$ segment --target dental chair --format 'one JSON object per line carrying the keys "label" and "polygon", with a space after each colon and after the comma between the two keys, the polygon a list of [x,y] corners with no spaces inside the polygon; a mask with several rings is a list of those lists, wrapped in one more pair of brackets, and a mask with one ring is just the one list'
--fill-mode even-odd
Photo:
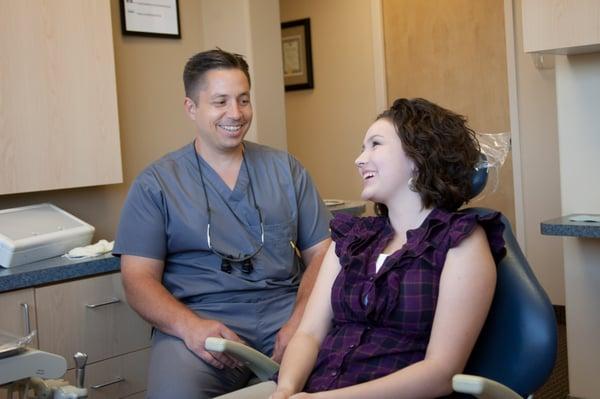
{"label": "dental chair", "polygon": [[77,386],[70,385],[68,381],[61,379],[67,369],[67,362],[63,356],[27,347],[19,341],[14,344],[1,346],[5,349],[0,351],[0,397],[11,399],[16,395],[20,399],[83,399],[88,397],[88,393],[84,385],[85,366],[87,361],[87,354],[77,352],[74,356],[76,367],[76,374]]}
{"label": "dental chair", "polygon": [[[470,394],[478,398],[501,398],[512,399],[533,397],[533,393],[542,386],[549,376],[554,366],[557,348],[557,328],[554,310],[548,297],[533,273],[514,236],[509,222],[503,218],[505,226],[504,237],[507,253],[497,266],[497,283],[493,301],[486,321],[463,374],[455,375],[453,379],[453,391]],[[472,208],[465,211],[472,213],[484,214],[490,210],[479,208]]]}
{"label": "dental chair", "polygon": [[[503,235],[506,245],[507,255],[497,264],[497,284],[492,304],[487,318],[464,372],[453,377],[452,384],[455,392],[467,394],[483,399],[506,399],[533,398],[533,393],[542,386],[549,376],[554,366],[557,348],[557,326],[553,308],[547,295],[537,280],[518,244],[507,219],[503,218],[505,229]],[[218,338],[207,338],[205,345],[207,350],[227,353],[241,360],[262,380],[267,380],[278,370],[279,365],[258,351],[238,343]],[[473,198],[483,190],[487,180],[487,170],[478,168],[473,177]],[[482,208],[468,208],[465,212],[482,215],[492,211]]]}

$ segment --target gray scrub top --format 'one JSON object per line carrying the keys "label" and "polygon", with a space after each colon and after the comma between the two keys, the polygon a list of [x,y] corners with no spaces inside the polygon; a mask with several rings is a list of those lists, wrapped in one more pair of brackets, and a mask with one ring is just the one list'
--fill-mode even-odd
{"label": "gray scrub top", "polygon": [[[256,329],[261,330],[259,335],[273,335],[289,317],[303,270],[290,242],[294,242],[300,250],[306,249],[329,237],[328,225],[331,215],[322,201],[307,172],[294,157],[284,152],[250,142],[244,142],[247,168],[242,164],[236,186],[231,190],[211,167],[199,156],[211,213],[211,243],[214,248],[234,256],[252,253],[260,246],[260,222],[250,189],[251,182],[264,225],[264,247],[252,258],[254,271],[248,274],[243,273],[239,264],[234,264],[231,274],[221,271],[221,259],[208,248],[207,237],[206,197],[202,189],[193,143],[165,156],[145,169],[132,184],[122,212],[113,254],[117,255],[126,254],[164,260],[163,284],[175,297],[205,317],[218,319],[253,342]],[[273,339],[267,338],[270,347]],[[250,322],[253,332],[248,330]]]}

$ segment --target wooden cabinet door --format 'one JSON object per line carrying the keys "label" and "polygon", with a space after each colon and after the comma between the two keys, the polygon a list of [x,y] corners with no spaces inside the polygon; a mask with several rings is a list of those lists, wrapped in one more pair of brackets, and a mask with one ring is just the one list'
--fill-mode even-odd
{"label": "wooden cabinet door", "polygon": [[36,289],[40,349],[61,355],[67,359],[69,369],[74,367],[73,354],[78,351],[88,353],[88,364],[148,347],[150,343],[151,327],[133,311],[126,303],[119,273],[111,274],[43,287]]}
{"label": "wooden cabinet door", "polygon": [[596,0],[580,0],[576,1],[566,0],[522,0],[523,35],[524,47],[525,52],[546,52],[558,54],[573,54],[595,52],[600,51],[600,2]]}
{"label": "wooden cabinet door", "polygon": [[[0,330],[16,336],[25,336],[31,331],[36,329],[36,314],[34,296],[34,289],[24,289],[0,294]],[[30,346],[37,347],[37,335]]]}
{"label": "wooden cabinet door", "polygon": [[28,0],[24,1],[0,1],[0,171],[0,195],[6,194],[118,183],[122,182],[115,70],[110,0],[83,1],[79,0]]}

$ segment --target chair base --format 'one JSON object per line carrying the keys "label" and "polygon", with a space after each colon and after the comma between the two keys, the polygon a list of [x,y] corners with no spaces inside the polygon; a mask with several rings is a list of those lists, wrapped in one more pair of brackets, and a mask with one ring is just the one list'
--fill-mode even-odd
{"label": "chair base", "polygon": [[[479,399],[523,399],[521,396],[509,388],[495,381],[482,377],[463,374],[458,374],[453,377],[452,382],[453,390],[456,392],[468,394],[472,395]],[[533,395],[529,395],[527,399],[533,399]]]}

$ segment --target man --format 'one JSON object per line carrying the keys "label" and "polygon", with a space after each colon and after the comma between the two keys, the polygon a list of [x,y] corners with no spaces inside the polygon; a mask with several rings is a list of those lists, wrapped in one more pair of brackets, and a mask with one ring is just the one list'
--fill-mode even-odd
{"label": "man", "polygon": [[184,68],[185,112],[195,125],[196,135],[194,142],[164,157],[144,170],[133,184],[122,212],[114,253],[121,256],[121,271],[128,302],[137,312],[154,326],[148,378],[148,397],[153,398],[209,398],[243,387],[247,382],[251,373],[225,354],[207,352],[204,348],[206,337],[221,337],[246,343],[279,361],[300,320],[323,256],[329,244],[328,223],[330,216],[308,174],[293,157],[283,152],[243,140],[252,120],[248,65],[241,56],[217,49],[200,53],[190,59]]}

